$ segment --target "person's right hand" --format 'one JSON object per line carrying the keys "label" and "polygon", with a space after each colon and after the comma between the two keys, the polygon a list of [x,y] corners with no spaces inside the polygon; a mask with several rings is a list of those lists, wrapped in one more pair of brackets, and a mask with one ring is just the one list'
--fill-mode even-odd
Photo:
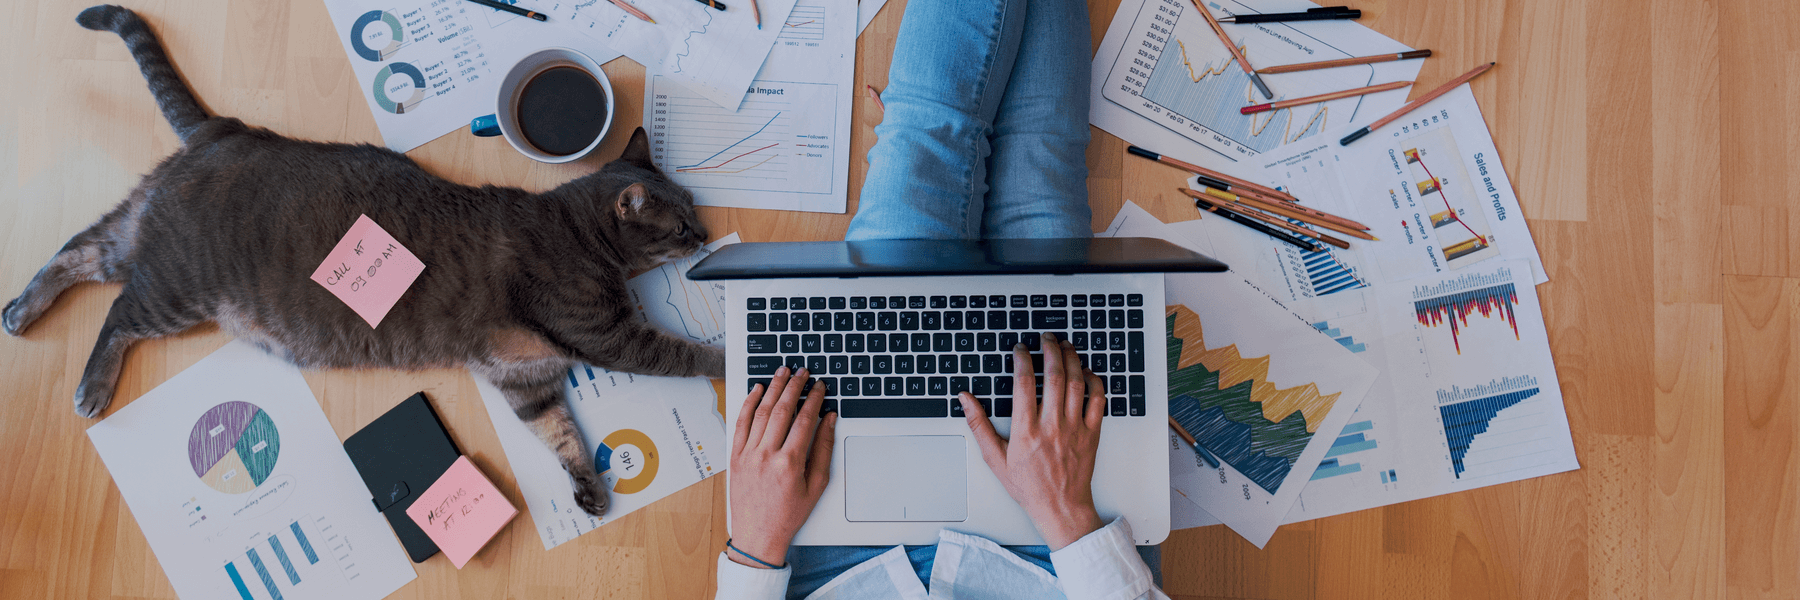
{"label": "person's right hand", "polygon": [[974,396],[966,392],[959,395],[970,428],[986,462],[1012,498],[1023,507],[1051,550],[1057,550],[1104,526],[1094,506],[1091,487],[1102,422],[1107,405],[1101,378],[1081,366],[1076,350],[1046,333],[1042,338],[1045,374],[1043,403],[1037,401],[1030,357],[1023,345],[1014,346],[1015,401],[1010,440],[1001,438]]}

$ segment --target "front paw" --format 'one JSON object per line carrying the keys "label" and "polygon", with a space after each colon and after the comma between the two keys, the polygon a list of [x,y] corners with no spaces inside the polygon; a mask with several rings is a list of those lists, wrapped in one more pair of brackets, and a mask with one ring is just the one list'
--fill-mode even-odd
{"label": "front paw", "polygon": [[725,350],[719,346],[704,346],[704,351],[698,356],[696,367],[697,375],[710,378],[721,379],[725,377]]}
{"label": "front paw", "polygon": [[85,418],[93,418],[99,416],[104,409],[110,404],[114,391],[111,387],[84,381],[77,389],[74,398],[74,407],[77,414]]}
{"label": "front paw", "polygon": [[596,475],[574,477],[575,490],[574,494],[577,505],[585,512],[596,517],[604,515],[608,507],[608,492],[601,478]]}
{"label": "front paw", "polygon": [[24,327],[23,318],[24,306],[15,298],[5,306],[4,310],[0,310],[0,325],[9,335],[18,336],[22,335]]}

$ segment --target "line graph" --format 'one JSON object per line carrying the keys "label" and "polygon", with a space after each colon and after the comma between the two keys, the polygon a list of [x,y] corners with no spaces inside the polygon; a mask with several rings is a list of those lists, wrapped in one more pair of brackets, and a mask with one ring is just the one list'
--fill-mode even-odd
{"label": "line graph", "polygon": [[806,0],[796,4],[793,10],[784,21],[778,41],[811,42],[823,41],[826,27],[826,8],[821,4],[815,4]]}
{"label": "line graph", "polygon": [[[1449,268],[1456,269],[1498,254],[1488,225],[1476,198],[1477,192],[1463,165],[1460,152],[1450,128],[1442,126],[1401,142],[1401,152],[1415,182],[1415,191],[1426,206],[1432,206],[1429,221],[1438,239],[1438,251]],[[1428,158],[1443,174],[1442,178],[1427,165]]]}
{"label": "line graph", "polygon": [[826,194],[831,192],[835,175],[832,168],[837,90],[834,84],[756,81],[737,111],[729,111],[660,77],[652,77],[651,137],[653,160],[675,181],[685,187]]}
{"label": "line graph", "polygon": [[[1233,158],[1251,156],[1312,135],[1355,118],[1364,98],[1351,98],[1249,115],[1239,113],[1241,107],[1262,102],[1245,74],[1191,3],[1178,0],[1146,0],[1132,25],[1132,29],[1103,86],[1104,98],[1190,139]],[[1239,47],[1254,64],[1285,64],[1351,56],[1297,29],[1283,29],[1279,35],[1266,28],[1232,28]],[[1373,84],[1376,67],[1359,67],[1310,72],[1305,79],[1286,79],[1279,88],[1278,100]],[[1211,9],[1229,11],[1217,2],[1209,2]]]}

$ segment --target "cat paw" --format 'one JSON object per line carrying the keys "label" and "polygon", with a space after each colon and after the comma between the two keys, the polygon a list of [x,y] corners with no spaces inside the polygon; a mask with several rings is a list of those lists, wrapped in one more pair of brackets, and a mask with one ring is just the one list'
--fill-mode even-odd
{"label": "cat paw", "polygon": [[574,477],[575,489],[574,495],[577,505],[585,512],[596,517],[604,515],[608,507],[608,491],[600,477],[596,475],[594,476]]}
{"label": "cat paw", "polygon": [[705,346],[696,366],[698,375],[709,378],[720,379],[725,377],[725,349],[715,346]]}
{"label": "cat paw", "polygon": [[114,389],[92,386],[85,382],[78,387],[74,397],[74,407],[76,414],[85,418],[93,418],[99,416],[110,403]]}
{"label": "cat paw", "polygon": [[4,310],[0,310],[0,326],[10,335],[21,336],[27,323],[24,322],[24,307],[20,304],[18,299],[14,299],[5,306]]}

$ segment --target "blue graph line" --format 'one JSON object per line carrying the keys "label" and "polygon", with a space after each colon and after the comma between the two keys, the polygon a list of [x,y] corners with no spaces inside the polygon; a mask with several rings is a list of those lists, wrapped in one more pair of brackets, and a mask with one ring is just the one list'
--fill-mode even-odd
{"label": "blue graph line", "polygon": [[687,37],[683,39],[684,49],[682,53],[676,55],[676,67],[673,72],[680,73],[685,72],[681,65],[681,59],[687,57],[691,52],[691,38],[697,34],[704,34],[708,28],[713,17],[711,11],[704,11],[703,9],[702,14],[706,15],[707,21],[699,31],[690,31]]}
{"label": "blue graph line", "polygon": [[[677,284],[669,281],[671,273],[667,270],[664,270],[665,284],[668,288],[668,292],[665,298],[665,303],[673,309],[680,315],[680,307],[672,302],[673,292]],[[686,335],[693,339],[700,339],[705,336],[698,336],[694,334],[688,326],[688,319],[683,314],[681,319]]]}
{"label": "blue graph line", "polygon": [[713,155],[692,165],[676,167],[678,169],[685,169],[699,166],[721,155],[737,145],[749,140],[759,134],[771,124],[774,120],[780,116],[781,112],[777,112],[765,125],[759,128],[756,132],[725,147]]}

